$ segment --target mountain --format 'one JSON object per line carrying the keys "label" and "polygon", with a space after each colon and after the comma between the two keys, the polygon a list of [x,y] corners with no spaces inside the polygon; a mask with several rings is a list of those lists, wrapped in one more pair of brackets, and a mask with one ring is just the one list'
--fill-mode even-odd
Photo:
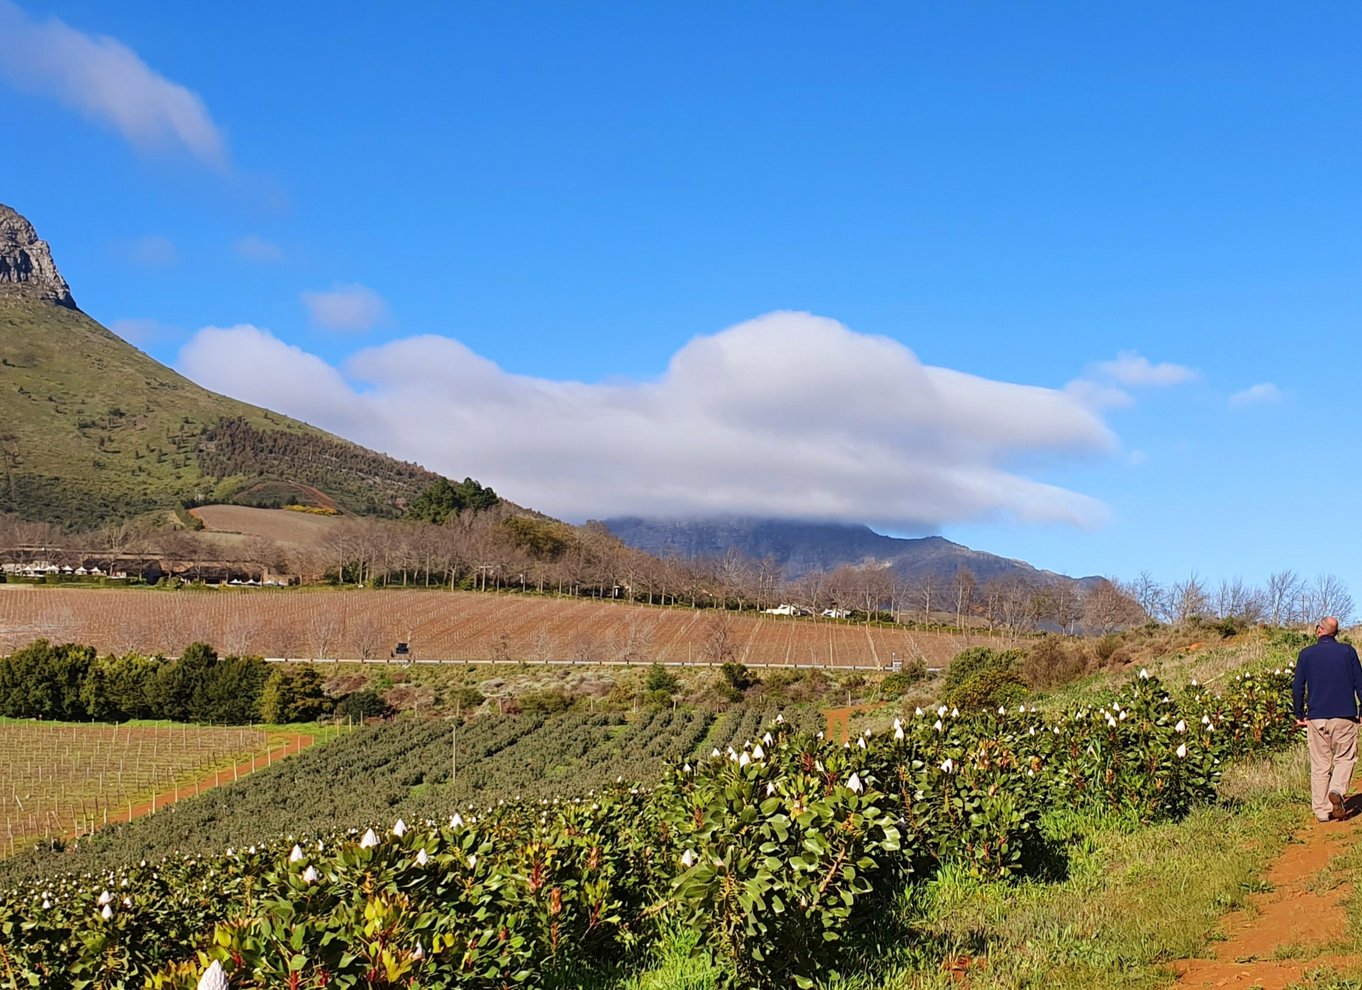
{"label": "mountain", "polygon": [[864,525],[736,518],[713,520],[662,520],[631,517],[606,520],[603,524],[627,545],[655,555],[689,558],[721,558],[732,549],[756,561],[770,557],[786,579],[793,580],[812,571],[866,565],[888,568],[899,577],[910,580],[928,576],[945,581],[953,577],[961,567],[970,571],[979,582],[1016,577],[1031,583],[1062,577],[1036,568],[1026,562],[977,551],[937,536],[918,538],[898,538],[879,534]]}
{"label": "mountain", "polygon": [[285,416],[208,391],[142,353],[79,310],[47,247],[26,218],[0,203],[0,479],[0,511],[80,529],[174,506],[214,502],[272,506],[290,503],[363,514],[396,516],[439,478],[423,468],[372,451]]}

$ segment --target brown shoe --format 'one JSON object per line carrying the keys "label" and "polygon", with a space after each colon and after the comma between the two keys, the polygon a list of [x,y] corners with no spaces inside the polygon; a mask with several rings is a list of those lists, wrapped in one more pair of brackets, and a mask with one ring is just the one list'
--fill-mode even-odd
{"label": "brown shoe", "polygon": [[1341,821],[1345,819],[1347,814],[1344,802],[1343,795],[1338,792],[1331,791],[1327,796],[1332,807],[1330,814],[1331,819],[1337,821]]}

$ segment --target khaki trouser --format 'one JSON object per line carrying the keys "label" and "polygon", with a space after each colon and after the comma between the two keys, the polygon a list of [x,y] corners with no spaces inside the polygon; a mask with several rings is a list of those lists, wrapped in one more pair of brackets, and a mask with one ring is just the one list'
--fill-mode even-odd
{"label": "khaki trouser", "polygon": [[1307,732],[1311,769],[1311,795],[1313,812],[1318,819],[1327,819],[1333,809],[1327,795],[1332,791],[1346,796],[1357,757],[1358,725],[1357,720],[1341,718],[1309,719]]}

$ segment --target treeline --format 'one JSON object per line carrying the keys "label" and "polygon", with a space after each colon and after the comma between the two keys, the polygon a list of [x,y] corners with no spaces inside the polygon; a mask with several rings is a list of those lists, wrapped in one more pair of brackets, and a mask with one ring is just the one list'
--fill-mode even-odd
{"label": "treeline", "polygon": [[[70,721],[122,721],[132,719],[165,719],[182,722],[229,724],[311,722],[339,707],[324,691],[321,673],[306,665],[270,665],[258,656],[220,656],[203,642],[190,645],[179,658],[148,657],[135,654],[98,656],[93,647],[38,640],[0,660],[0,716]],[[354,699],[360,715],[376,714],[367,697]],[[342,699],[339,706],[343,713],[354,707]]]}
{"label": "treeline", "polygon": [[224,418],[203,432],[195,451],[202,474],[218,477],[243,477],[249,480],[272,478],[304,483],[324,490],[346,510],[364,515],[398,516],[440,477],[419,466],[318,434],[258,430],[242,418]]}

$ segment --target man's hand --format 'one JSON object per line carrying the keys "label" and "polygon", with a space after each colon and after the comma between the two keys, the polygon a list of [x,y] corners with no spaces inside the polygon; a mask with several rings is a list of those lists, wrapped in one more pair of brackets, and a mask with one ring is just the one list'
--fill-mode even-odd
{"label": "man's hand", "polygon": [[1296,718],[1294,721],[1296,726],[1300,728],[1308,728],[1308,720],[1301,718]]}

